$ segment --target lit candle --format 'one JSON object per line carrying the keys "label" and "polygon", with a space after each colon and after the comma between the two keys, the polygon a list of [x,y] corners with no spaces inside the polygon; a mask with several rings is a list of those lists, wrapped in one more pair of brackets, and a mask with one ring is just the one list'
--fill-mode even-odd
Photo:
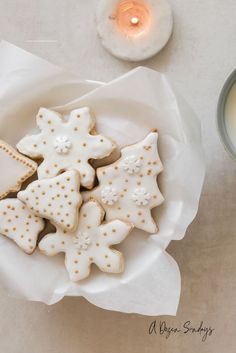
{"label": "lit candle", "polygon": [[146,32],[150,29],[151,21],[151,14],[149,9],[145,3],[138,1],[133,1],[125,0],[120,2],[117,8],[116,12],[114,16],[118,29],[124,34],[130,37],[140,36]]}
{"label": "lit candle", "polygon": [[97,11],[97,25],[98,33],[105,48],[111,53],[119,58],[131,61],[138,61],[146,59],[154,55],[162,49],[166,44],[171,36],[173,25],[173,21],[172,12],[167,0],[100,0]]}

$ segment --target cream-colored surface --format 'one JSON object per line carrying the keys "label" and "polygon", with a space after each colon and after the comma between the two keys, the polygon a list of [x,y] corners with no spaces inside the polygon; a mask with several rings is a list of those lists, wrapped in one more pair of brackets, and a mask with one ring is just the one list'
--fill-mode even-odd
{"label": "cream-colored surface", "polygon": [[[228,157],[220,144],[215,127],[215,114],[218,95],[225,78],[235,67],[236,48],[235,43],[236,23],[235,19],[236,3],[231,0],[207,0],[200,2],[193,0],[171,0],[174,9],[175,21],[175,29],[173,37],[165,50],[158,56],[143,64],[166,73],[197,112],[203,123],[203,136],[206,149],[208,172],[197,219],[190,227],[184,240],[171,243],[169,250],[179,264],[182,275],[182,293],[177,318],[163,317],[156,320],[166,320],[168,325],[179,326],[189,319],[197,326],[201,320],[215,328],[213,335],[203,344],[198,335],[175,335],[166,340],[163,336],[148,336],[147,330],[153,318],[109,312],[95,307],[80,298],[68,298],[51,307],[36,303],[23,302],[9,297],[4,289],[0,288],[0,351],[6,353],[55,353],[96,353],[100,352],[175,353],[208,353],[235,352],[235,335],[236,313],[235,295],[236,287],[236,262],[235,258],[236,242],[236,194],[235,190],[236,166]],[[96,35],[94,20],[94,14],[97,0],[69,0],[13,1],[0,0],[0,33],[3,38],[77,73],[83,78],[88,78],[107,81],[127,71],[136,65],[119,61],[110,56],[101,46]]]}

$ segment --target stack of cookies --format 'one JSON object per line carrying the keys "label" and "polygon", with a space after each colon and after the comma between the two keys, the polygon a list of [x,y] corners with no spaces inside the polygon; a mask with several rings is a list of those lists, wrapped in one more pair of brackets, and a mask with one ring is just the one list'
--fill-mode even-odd
{"label": "stack of cookies", "polygon": [[[89,276],[92,262],[102,271],[112,273],[121,273],[124,269],[124,261],[121,252],[115,250],[113,246],[122,242],[128,235],[134,227],[142,230],[150,234],[156,233],[158,229],[150,211],[163,202],[163,198],[159,190],[157,182],[157,176],[163,169],[158,153],[157,146],[158,132],[154,128],[142,141],[121,149],[119,159],[111,164],[95,169],[93,165],[93,160],[102,159],[110,155],[117,147],[115,143],[108,138],[97,133],[95,127],[95,119],[87,106],[72,111],[68,117],[64,117],[56,112],[43,108],[39,110],[36,121],[41,133],[24,137],[17,145],[18,152],[4,141],[0,141],[0,162],[1,166],[0,187],[0,233],[12,240],[27,254],[32,254],[37,246],[44,255],[50,256],[65,252],[65,265],[71,281],[79,281]],[[46,224],[46,220],[56,228],[56,232],[40,236]],[[37,171],[37,180],[29,183],[25,189],[20,191],[22,184]],[[5,198],[9,193],[19,191],[16,198]]]}

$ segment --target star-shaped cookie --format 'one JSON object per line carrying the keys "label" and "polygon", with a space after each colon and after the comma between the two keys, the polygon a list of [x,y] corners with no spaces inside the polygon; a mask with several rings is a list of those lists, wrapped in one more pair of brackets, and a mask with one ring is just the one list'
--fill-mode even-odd
{"label": "star-shaped cookie", "polygon": [[112,273],[118,273],[122,272],[124,267],[122,254],[118,251],[111,248],[110,247],[123,241],[132,229],[132,224],[116,219],[110,222],[101,224],[104,217],[104,211],[97,201],[91,200],[81,206],[78,229],[73,233],[57,228],[56,233],[47,235],[43,238],[39,244],[39,249],[45,254],[49,256],[55,255],[61,252],[65,252],[65,265],[72,281],[79,281],[89,276],[91,264],[95,263],[101,271]]}
{"label": "star-shaped cookie", "polygon": [[71,170],[73,171],[68,171],[53,178],[40,180],[37,180],[28,185],[28,186],[25,190],[18,192],[17,196],[21,201],[25,203],[32,213],[38,216],[51,220],[64,229],[69,230],[73,230],[77,227],[78,221],[78,209],[83,201],[79,191],[80,187],[80,181],[78,171]]}
{"label": "star-shaped cookie", "polygon": [[38,168],[38,175],[39,179],[54,177],[63,171],[74,169],[80,173],[81,181],[81,185],[89,189],[93,186],[95,171],[89,163],[89,159],[100,159],[110,155],[115,146],[109,139],[101,135],[95,134],[95,120],[91,115],[88,107],[73,110],[70,114],[68,120],[64,119],[59,113],[43,108],[40,109],[36,119],[37,124],[41,131],[39,134],[25,137],[16,145],[20,152],[33,158],[43,158],[43,161]]}
{"label": "star-shaped cookie", "polygon": [[37,169],[37,164],[33,161],[17,152],[17,151],[5,142],[0,140],[0,171],[1,169],[0,176],[0,199],[4,198],[8,194],[11,192],[15,192],[19,190],[23,182],[35,173]]}
{"label": "star-shaped cookie", "polygon": [[38,236],[44,227],[44,221],[40,218],[31,214],[27,208],[20,200],[16,199],[6,199],[0,201],[0,234],[5,236],[12,240],[24,251],[28,254],[31,254],[35,250]]}
{"label": "star-shaped cookie", "polygon": [[150,233],[155,233],[157,230],[157,226],[154,221],[151,214],[151,210],[163,202],[163,197],[158,187],[157,180],[157,176],[163,169],[158,153],[157,146],[158,134],[155,129],[142,141],[126,147],[121,150],[121,158],[113,164],[103,167],[97,169],[97,174],[100,185],[91,191],[84,192],[82,195],[85,201],[91,198],[97,199],[102,205],[106,212],[106,220],[108,221],[117,218],[130,222],[136,227]]}

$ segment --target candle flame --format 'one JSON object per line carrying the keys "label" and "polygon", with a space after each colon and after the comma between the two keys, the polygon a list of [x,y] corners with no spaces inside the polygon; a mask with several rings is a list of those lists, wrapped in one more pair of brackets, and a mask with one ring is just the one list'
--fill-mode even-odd
{"label": "candle flame", "polygon": [[139,18],[137,17],[132,17],[130,21],[132,25],[138,25],[139,23]]}
{"label": "candle flame", "polygon": [[121,0],[117,6],[116,15],[116,22],[119,30],[129,37],[137,37],[143,35],[141,34],[147,33],[150,27],[151,21],[151,13],[149,8],[146,3],[142,0]]}

